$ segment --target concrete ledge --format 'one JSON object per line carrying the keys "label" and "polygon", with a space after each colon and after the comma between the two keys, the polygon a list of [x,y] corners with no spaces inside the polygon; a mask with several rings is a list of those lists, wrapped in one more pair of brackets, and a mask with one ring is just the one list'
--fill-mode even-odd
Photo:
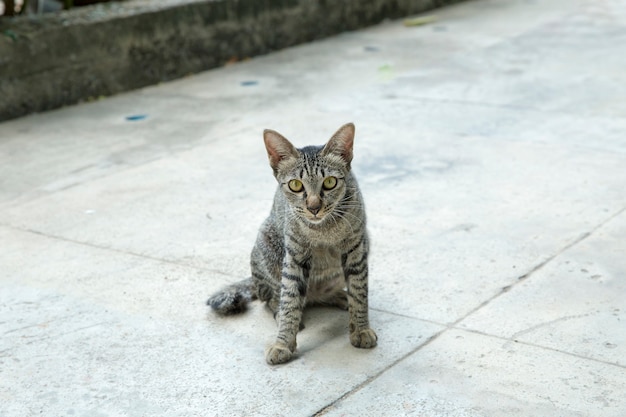
{"label": "concrete ledge", "polygon": [[388,18],[396,18],[421,12],[461,0],[191,0],[185,2],[169,0],[134,0],[125,2],[94,5],[38,18],[26,17],[0,19],[0,121],[141,87],[216,67],[230,61],[253,56],[374,24]]}

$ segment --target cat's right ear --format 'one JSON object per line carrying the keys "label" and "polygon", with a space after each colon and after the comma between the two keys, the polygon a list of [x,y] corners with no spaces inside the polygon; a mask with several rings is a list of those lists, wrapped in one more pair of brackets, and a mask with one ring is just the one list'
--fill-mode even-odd
{"label": "cat's right ear", "polygon": [[287,139],[277,132],[272,130],[266,129],[263,133],[264,140],[270,164],[275,174],[277,172],[280,162],[286,159],[298,157],[298,151]]}

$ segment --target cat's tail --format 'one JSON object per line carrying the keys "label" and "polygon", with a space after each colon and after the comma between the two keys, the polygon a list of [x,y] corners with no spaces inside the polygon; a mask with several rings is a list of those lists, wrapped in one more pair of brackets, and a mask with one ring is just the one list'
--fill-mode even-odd
{"label": "cat's tail", "polygon": [[227,286],[214,294],[207,300],[207,304],[220,315],[230,315],[240,313],[245,311],[247,304],[257,298],[255,287],[252,277],[251,277]]}

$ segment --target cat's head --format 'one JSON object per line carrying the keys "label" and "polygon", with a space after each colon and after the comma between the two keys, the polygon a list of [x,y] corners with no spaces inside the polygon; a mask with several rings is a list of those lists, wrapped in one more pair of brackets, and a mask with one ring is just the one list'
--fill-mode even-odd
{"label": "cat's head", "polygon": [[[312,146],[296,149],[288,140],[278,133],[272,130],[264,130],[264,140],[270,164],[281,189],[295,214],[302,219],[312,224],[320,224],[326,219],[333,217],[332,213],[341,203],[345,203],[346,193],[348,187],[347,180],[350,173],[355,127],[351,122],[340,128],[324,146]],[[339,215],[338,210],[334,215]]]}

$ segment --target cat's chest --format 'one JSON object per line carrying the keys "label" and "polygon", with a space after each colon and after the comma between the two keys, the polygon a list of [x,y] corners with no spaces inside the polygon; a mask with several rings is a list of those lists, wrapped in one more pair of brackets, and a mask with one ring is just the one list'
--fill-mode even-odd
{"label": "cat's chest", "polygon": [[349,239],[353,233],[353,232],[348,223],[338,223],[336,224],[327,224],[319,228],[310,228],[301,224],[298,224],[296,234],[306,241],[322,255],[322,251],[329,251],[323,256],[332,256],[334,252],[334,247],[339,246],[345,241]]}
{"label": "cat's chest", "polygon": [[317,247],[312,249],[310,261],[310,271],[309,280],[319,280],[324,281],[336,278],[340,275],[342,270],[341,265],[341,255],[340,251],[333,247]]}

